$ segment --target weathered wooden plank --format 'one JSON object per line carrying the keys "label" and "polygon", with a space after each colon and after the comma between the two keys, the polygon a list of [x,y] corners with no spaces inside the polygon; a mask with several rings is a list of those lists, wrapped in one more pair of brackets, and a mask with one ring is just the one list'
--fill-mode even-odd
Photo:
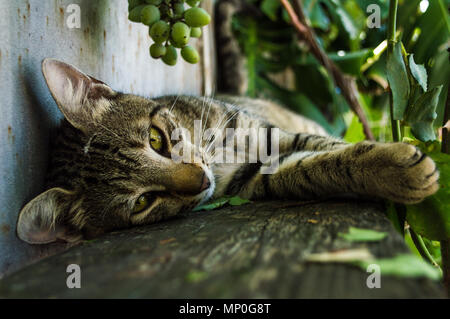
{"label": "weathered wooden plank", "polygon": [[[391,257],[399,253],[409,252],[402,238],[397,234],[383,214],[383,205],[371,202],[347,202],[337,201],[304,203],[279,201],[258,203],[239,207],[230,207],[208,212],[186,213],[175,219],[153,225],[116,232],[72,248],[64,253],[48,258],[26,268],[0,281],[0,297],[83,298],[101,297],[108,298],[210,298],[413,298],[444,297],[441,284],[425,279],[411,279],[382,276],[380,289],[370,289],[366,287],[367,272],[353,266],[333,263],[328,264],[306,263],[305,259],[309,254],[348,248],[367,247],[376,257]],[[368,228],[388,232],[389,236],[381,241],[369,243],[350,243],[338,236],[338,232],[346,231],[349,226]],[[81,268],[81,289],[68,289],[66,285],[66,267],[70,264],[78,264]]]}

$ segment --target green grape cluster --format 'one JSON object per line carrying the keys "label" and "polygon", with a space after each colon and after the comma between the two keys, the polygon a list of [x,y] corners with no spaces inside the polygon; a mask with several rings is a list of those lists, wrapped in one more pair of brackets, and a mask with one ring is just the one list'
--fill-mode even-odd
{"label": "green grape cluster", "polygon": [[130,21],[142,23],[149,27],[149,34],[154,42],[150,47],[149,52],[151,57],[157,59],[161,59],[165,64],[173,66],[177,63],[178,55],[177,49],[180,49],[182,58],[187,62],[194,64],[199,61],[199,54],[196,49],[188,45],[190,38],[199,38],[202,34],[202,27],[208,25],[211,19],[210,15],[203,9],[199,7],[202,0],[128,0],[129,7],[128,8],[129,13],[128,17]]}

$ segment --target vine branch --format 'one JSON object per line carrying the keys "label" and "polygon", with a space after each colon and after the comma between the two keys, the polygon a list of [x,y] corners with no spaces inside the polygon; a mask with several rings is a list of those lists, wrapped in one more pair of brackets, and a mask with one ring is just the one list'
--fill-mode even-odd
{"label": "vine branch", "polygon": [[336,86],[340,88],[344,97],[352,110],[359,119],[363,126],[364,133],[367,140],[374,140],[374,136],[371,130],[366,117],[357,98],[357,90],[355,80],[351,77],[343,74],[335,64],[320,47],[315,39],[315,34],[311,27],[307,24],[303,9],[300,1],[293,1],[294,8],[287,0],[280,0],[283,6],[286,10],[299,37],[305,40],[315,58],[323,65],[332,76]]}

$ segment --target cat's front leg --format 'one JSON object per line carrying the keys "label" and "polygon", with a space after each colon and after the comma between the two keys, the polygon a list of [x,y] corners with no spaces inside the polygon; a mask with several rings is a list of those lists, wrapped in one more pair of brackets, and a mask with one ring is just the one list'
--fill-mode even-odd
{"label": "cat's front leg", "polygon": [[[402,143],[385,143],[363,142],[336,150],[319,152],[296,152],[280,156],[278,168],[271,174],[260,174],[264,165],[248,164],[240,167],[229,181],[228,190],[243,197],[250,198],[289,198],[312,199],[350,193],[380,197],[403,203],[417,203],[437,191],[439,174],[433,161],[413,146]],[[248,178],[245,182],[235,177]]]}

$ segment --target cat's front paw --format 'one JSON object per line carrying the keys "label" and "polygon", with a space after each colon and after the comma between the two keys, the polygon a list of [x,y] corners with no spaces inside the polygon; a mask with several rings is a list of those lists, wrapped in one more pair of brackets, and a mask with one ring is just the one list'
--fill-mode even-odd
{"label": "cat's front paw", "polygon": [[379,155],[375,157],[382,162],[373,167],[380,167],[379,171],[375,171],[375,178],[378,182],[378,188],[382,196],[399,203],[411,204],[420,202],[426,197],[435,193],[439,188],[438,180],[439,173],[433,160],[428,156],[412,145],[404,143],[391,143],[387,144],[380,144]]}

